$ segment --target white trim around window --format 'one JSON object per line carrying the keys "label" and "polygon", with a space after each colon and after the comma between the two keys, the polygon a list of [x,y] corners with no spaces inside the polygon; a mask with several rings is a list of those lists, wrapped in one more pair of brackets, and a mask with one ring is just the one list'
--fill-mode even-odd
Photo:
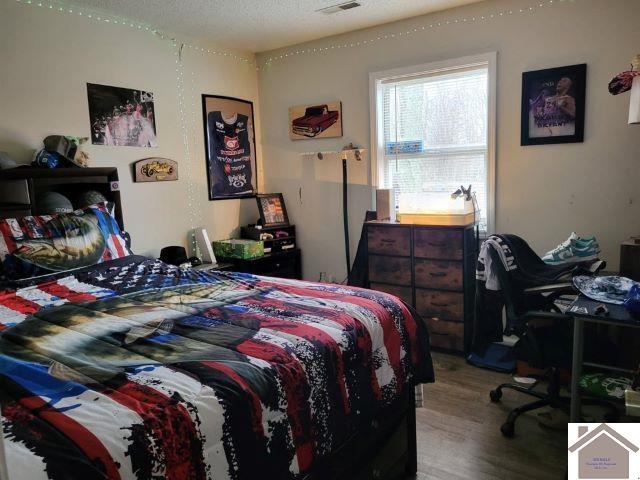
{"label": "white trim around window", "polygon": [[[380,170],[384,163],[380,160],[384,153],[383,116],[379,114],[379,107],[382,103],[382,83],[417,78],[442,73],[459,71],[473,67],[486,66],[488,70],[488,78],[487,99],[488,103],[487,138],[487,233],[495,232],[496,150],[496,90],[497,68],[497,52],[490,52],[481,54],[430,63],[375,72],[369,74],[370,88],[371,150],[371,185],[375,188],[379,188],[381,175]],[[372,201],[375,206],[375,190]]]}

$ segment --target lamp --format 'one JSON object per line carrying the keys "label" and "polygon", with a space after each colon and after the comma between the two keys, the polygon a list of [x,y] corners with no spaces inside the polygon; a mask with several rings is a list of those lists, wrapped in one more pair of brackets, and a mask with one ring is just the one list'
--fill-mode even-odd
{"label": "lamp", "polygon": [[[629,124],[640,124],[640,76],[634,76],[631,91],[630,103],[629,118]],[[640,71],[640,55],[637,55],[632,62],[633,70]]]}

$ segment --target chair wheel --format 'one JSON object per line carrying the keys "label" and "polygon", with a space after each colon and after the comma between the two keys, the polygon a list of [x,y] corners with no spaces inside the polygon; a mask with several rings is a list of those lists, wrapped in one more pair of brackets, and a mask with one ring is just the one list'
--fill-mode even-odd
{"label": "chair wheel", "polygon": [[511,438],[514,436],[515,432],[515,427],[514,423],[507,422],[502,425],[500,429],[503,436],[508,437],[506,438]]}
{"label": "chair wheel", "polygon": [[495,403],[500,401],[500,400],[502,396],[502,391],[497,389],[495,390],[490,391],[490,397],[491,401]]}

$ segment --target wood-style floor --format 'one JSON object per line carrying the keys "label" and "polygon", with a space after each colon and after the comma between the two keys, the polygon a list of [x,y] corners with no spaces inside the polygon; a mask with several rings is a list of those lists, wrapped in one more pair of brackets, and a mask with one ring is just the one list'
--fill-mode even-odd
{"label": "wood-style floor", "polygon": [[522,415],[516,423],[516,436],[511,439],[504,438],[499,430],[509,410],[534,399],[514,391],[506,390],[500,403],[494,404],[489,400],[489,391],[502,382],[509,381],[510,376],[470,366],[460,357],[434,352],[436,383],[423,386],[424,407],[417,410],[418,471],[417,480],[486,480],[491,479],[510,480],[563,479],[565,474],[567,458],[567,431],[553,430],[540,426],[535,417],[535,412]]}

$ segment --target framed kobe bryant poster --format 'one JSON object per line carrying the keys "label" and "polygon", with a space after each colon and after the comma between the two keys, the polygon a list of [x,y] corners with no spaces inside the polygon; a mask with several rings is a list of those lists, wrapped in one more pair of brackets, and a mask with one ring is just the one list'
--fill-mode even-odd
{"label": "framed kobe bryant poster", "polygon": [[528,72],[523,73],[522,88],[521,127],[521,145],[533,145],[583,142],[584,136],[586,80],[587,64],[580,64],[571,66]]}
{"label": "framed kobe bryant poster", "polygon": [[204,121],[205,153],[207,171],[209,200],[216,200],[253,197],[257,191],[257,180],[253,102],[230,97],[207,95],[202,95],[202,101]]}

